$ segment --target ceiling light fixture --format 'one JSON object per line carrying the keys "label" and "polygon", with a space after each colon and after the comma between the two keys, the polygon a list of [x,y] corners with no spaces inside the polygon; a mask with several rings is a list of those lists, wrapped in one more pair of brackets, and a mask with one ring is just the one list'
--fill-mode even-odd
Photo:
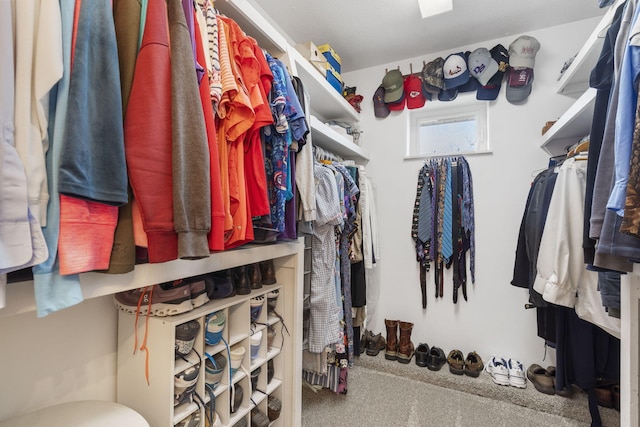
{"label": "ceiling light fixture", "polygon": [[421,15],[423,19],[429,17],[441,14],[447,12],[452,11],[453,7],[453,0],[417,0],[420,8]]}

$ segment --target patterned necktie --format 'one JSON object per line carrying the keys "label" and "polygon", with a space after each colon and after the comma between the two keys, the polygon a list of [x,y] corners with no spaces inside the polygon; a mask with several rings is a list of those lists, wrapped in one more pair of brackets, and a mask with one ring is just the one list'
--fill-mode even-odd
{"label": "patterned necktie", "polygon": [[453,252],[452,239],[452,191],[451,186],[452,182],[451,175],[451,160],[448,159],[443,160],[445,165],[446,175],[444,186],[444,201],[443,224],[442,249],[442,254],[444,259],[447,264],[450,262]]}
{"label": "patterned necktie", "polygon": [[432,229],[433,225],[432,223],[433,219],[432,216],[431,195],[428,171],[423,177],[424,184],[421,192],[418,219],[418,239],[424,243],[431,240]]}

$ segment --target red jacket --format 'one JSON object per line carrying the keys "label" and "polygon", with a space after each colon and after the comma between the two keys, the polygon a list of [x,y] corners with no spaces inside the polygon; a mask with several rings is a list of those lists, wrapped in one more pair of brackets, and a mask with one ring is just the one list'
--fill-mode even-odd
{"label": "red jacket", "polygon": [[125,150],[130,184],[140,209],[144,228],[148,239],[149,261],[153,263],[169,261],[177,258],[178,237],[174,228],[173,213],[171,95],[171,71],[167,13],[166,1],[162,0],[149,0],[145,28],[141,46],[138,54],[129,102],[125,119]]}

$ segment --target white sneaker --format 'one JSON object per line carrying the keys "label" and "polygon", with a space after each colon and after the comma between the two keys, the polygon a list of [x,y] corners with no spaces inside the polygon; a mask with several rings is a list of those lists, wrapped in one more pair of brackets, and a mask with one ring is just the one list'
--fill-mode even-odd
{"label": "white sneaker", "polygon": [[506,386],[510,385],[509,376],[509,372],[507,366],[507,362],[502,358],[497,357],[493,356],[489,361],[485,367],[486,372],[490,375],[494,383]]}
{"label": "white sneaker", "polygon": [[509,359],[507,366],[508,367],[509,381],[509,385],[518,388],[526,388],[526,377],[522,363],[520,361],[513,359]]}

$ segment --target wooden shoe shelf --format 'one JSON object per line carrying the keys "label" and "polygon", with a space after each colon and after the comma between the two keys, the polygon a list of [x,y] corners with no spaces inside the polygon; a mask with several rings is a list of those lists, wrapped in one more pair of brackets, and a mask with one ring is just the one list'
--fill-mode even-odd
{"label": "wooden shoe shelf", "polygon": [[[215,410],[224,426],[234,426],[244,417],[250,426],[251,411],[255,406],[266,415],[268,396],[274,396],[282,402],[281,416],[270,425],[274,427],[300,426],[301,408],[300,388],[301,384],[302,303],[303,287],[302,272],[304,244],[300,239],[283,249],[279,243],[277,252],[272,245],[252,249],[250,258],[238,256],[243,250],[236,251],[237,266],[271,259],[270,254],[278,253],[279,257],[274,259],[277,283],[254,290],[249,294],[213,300],[188,312],[168,317],[139,316],[137,323],[137,349],[134,353],[136,316],[121,311],[118,318],[117,401],[139,411],[153,427],[174,426],[196,411],[200,411],[201,427],[205,427],[205,411],[194,402],[186,403],[174,407],[174,376],[195,365],[201,364],[195,391],[210,405],[210,397],[205,389],[205,352],[212,356],[220,352],[228,361],[221,381],[215,390]],[[244,346],[245,352],[242,367],[230,378],[227,348],[222,340],[217,345],[207,345],[205,341],[206,315],[223,310],[226,320],[222,338],[231,346]],[[185,359],[175,357],[174,351],[176,326],[196,319],[200,326],[193,349]],[[250,302],[253,297],[264,295],[261,313],[254,325],[250,318]],[[243,398],[240,407],[231,413],[231,383],[242,386]],[[285,330],[279,317],[268,311],[267,294],[277,288],[279,292],[275,311],[283,317],[289,335]],[[251,361],[250,336],[262,330],[260,348],[256,357]],[[267,325],[273,325],[276,332],[271,349],[268,349]],[[247,373],[253,372],[260,368],[255,392],[251,393],[251,378]],[[269,361],[273,361],[274,374],[271,381],[267,382]],[[145,341],[145,333],[148,355],[140,349]],[[149,384],[145,375],[147,356]]]}

